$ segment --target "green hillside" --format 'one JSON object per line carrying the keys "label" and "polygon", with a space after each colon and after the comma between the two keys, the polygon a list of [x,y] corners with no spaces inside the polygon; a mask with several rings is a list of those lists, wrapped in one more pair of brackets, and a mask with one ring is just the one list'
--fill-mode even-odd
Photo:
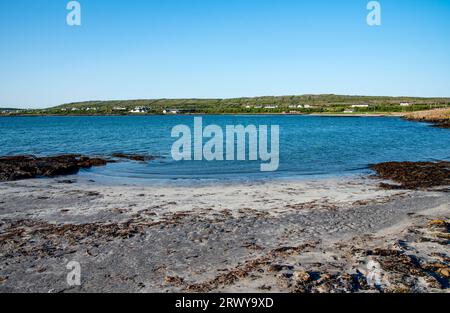
{"label": "green hillside", "polygon": [[284,112],[313,113],[353,113],[408,112],[450,106],[450,98],[429,98],[395,97],[348,96],[332,95],[302,95],[300,96],[281,96],[277,97],[271,96],[247,98],[217,99],[159,99],[137,100],[95,101],[91,101],[66,104],[51,108],[39,110],[30,110],[21,113],[30,114],[88,115],[105,114],[114,114],[121,115],[134,114],[129,112],[137,108],[140,114],[162,114],[166,109],[168,114],[199,113],[211,114],[218,113],[280,113]]}

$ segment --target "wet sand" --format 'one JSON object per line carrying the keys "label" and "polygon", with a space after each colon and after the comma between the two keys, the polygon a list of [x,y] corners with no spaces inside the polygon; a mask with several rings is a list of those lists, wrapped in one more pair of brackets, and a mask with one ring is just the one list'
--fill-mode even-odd
{"label": "wet sand", "polygon": [[[385,190],[379,187],[381,180],[367,177],[206,185],[200,186],[104,186],[74,176],[0,183],[0,292],[287,292],[448,292],[450,196],[446,191]],[[81,264],[82,286],[68,286],[66,264],[75,260]],[[377,266],[379,279],[373,284],[373,269],[367,270],[373,264]]]}

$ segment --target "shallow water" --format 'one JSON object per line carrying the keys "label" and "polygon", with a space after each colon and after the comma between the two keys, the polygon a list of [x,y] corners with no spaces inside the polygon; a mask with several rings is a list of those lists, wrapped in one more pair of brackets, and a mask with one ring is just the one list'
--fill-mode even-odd
{"label": "shallow water", "polygon": [[193,125],[194,116],[147,116],[55,117],[0,117],[0,155],[17,155],[21,154],[48,155],[75,153],[90,155],[107,156],[116,152],[149,154],[159,157],[155,160],[147,163],[133,162],[121,162],[93,169],[82,174],[117,182],[133,180],[140,181],[167,179],[234,179],[253,180],[257,179],[294,177],[298,178],[323,175],[330,176],[364,173],[370,164],[388,161],[418,161],[450,159],[450,134],[448,130],[431,127],[427,124],[405,121],[399,118],[381,118],[328,117],[268,115],[262,116],[203,116],[203,125],[214,124],[224,127],[228,125],[280,125],[280,165],[278,171],[267,173],[260,172],[260,162],[214,161],[189,161],[175,162],[171,156],[171,148],[176,139],[171,137],[171,131],[174,126],[181,124]]}

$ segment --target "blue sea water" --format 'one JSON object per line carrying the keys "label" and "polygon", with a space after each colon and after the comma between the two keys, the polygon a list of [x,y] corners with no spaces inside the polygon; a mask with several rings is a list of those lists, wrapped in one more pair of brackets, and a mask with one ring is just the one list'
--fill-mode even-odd
{"label": "blue sea water", "polygon": [[280,125],[280,165],[278,171],[266,173],[260,171],[261,162],[213,161],[185,161],[177,162],[172,159],[171,148],[176,139],[171,137],[171,131],[174,126],[181,124],[193,126],[194,116],[114,116],[58,117],[0,117],[0,156],[10,155],[31,154],[42,156],[73,153],[94,156],[107,156],[118,152],[157,155],[156,160],[147,163],[126,161],[92,169],[81,173],[107,181],[122,181],[135,180],[148,181],[166,179],[242,179],[246,180],[276,178],[298,178],[323,175],[336,176],[368,172],[368,165],[386,161],[411,161],[450,160],[450,130],[437,128],[424,123],[410,122],[398,118],[384,117],[375,118],[367,117],[330,117],[267,115],[261,116],[221,115],[203,116],[203,125],[214,124],[224,127],[228,125]]}

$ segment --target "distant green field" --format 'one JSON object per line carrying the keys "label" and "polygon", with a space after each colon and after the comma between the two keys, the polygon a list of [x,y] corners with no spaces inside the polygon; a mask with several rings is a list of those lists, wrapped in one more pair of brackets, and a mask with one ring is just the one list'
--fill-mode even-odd
{"label": "distant green field", "polygon": [[163,114],[163,110],[168,110],[170,114],[196,113],[213,114],[240,113],[287,113],[291,112],[306,113],[376,113],[399,112],[410,112],[450,106],[450,98],[425,98],[403,97],[382,97],[327,95],[302,95],[300,96],[281,96],[277,97],[271,96],[247,98],[219,99],[160,99],[138,100],[96,101],[91,101],[65,104],[55,107],[45,109],[20,111],[20,114],[38,115],[42,114],[75,115],[91,115],[110,114],[125,115],[132,114],[130,111],[136,108],[142,110],[141,114]]}

